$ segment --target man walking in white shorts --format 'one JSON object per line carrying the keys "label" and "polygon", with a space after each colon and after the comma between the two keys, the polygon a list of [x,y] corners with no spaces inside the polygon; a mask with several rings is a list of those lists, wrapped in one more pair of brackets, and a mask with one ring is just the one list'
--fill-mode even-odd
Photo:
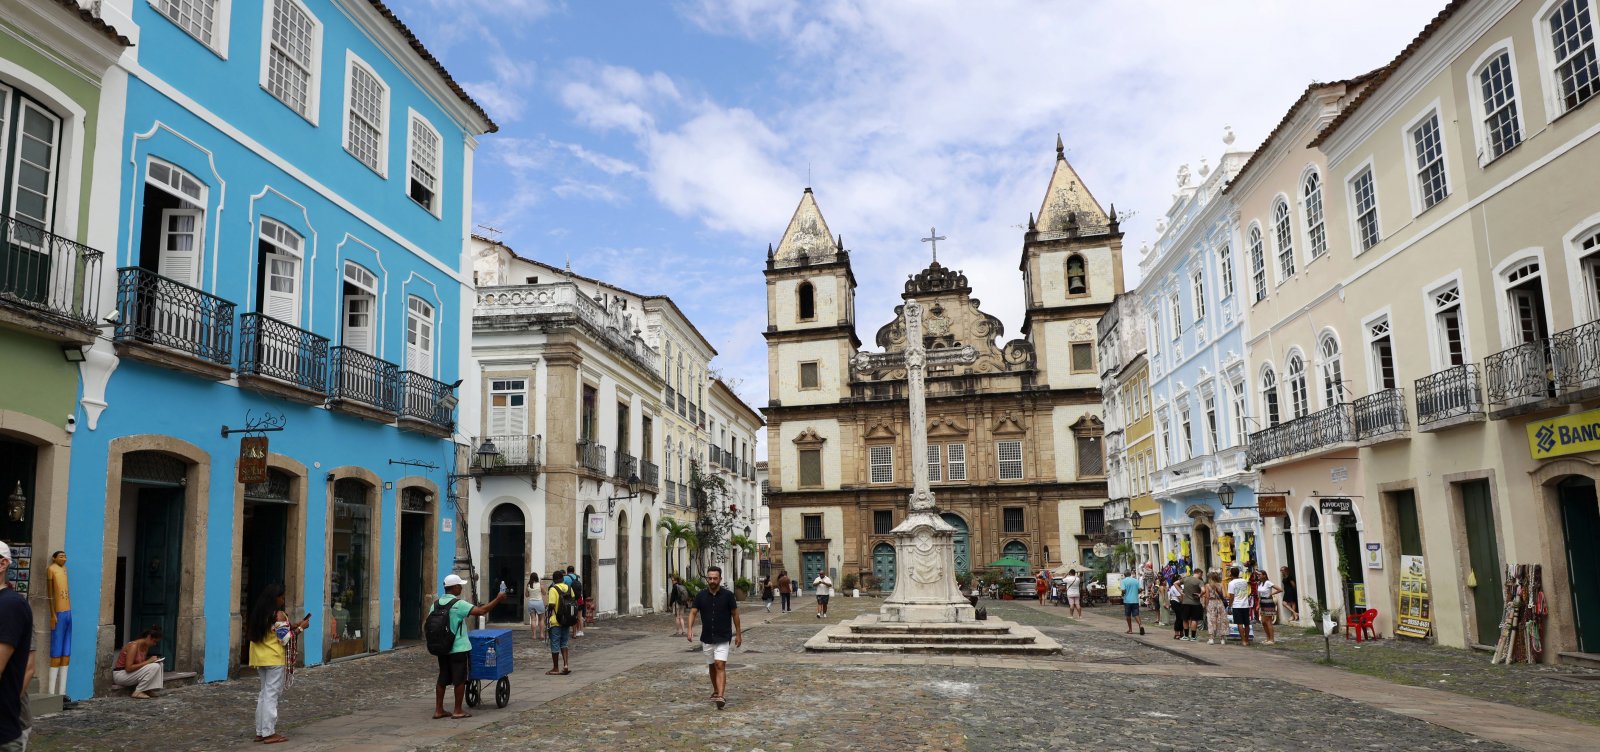
{"label": "man walking in white shorts", "polygon": [[697,617],[702,621],[701,641],[706,658],[713,692],[711,699],[719,710],[725,706],[726,666],[731,646],[742,646],[742,634],[737,599],[731,591],[721,588],[722,574],[720,567],[712,566],[706,571],[707,587],[696,595],[690,614],[686,639],[692,643],[694,623]]}

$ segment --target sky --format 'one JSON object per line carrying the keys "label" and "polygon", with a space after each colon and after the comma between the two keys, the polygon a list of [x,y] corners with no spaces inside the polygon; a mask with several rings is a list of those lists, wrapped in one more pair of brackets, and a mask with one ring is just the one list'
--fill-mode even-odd
{"label": "sky", "polygon": [[1444,0],[1082,2],[927,0],[392,0],[391,6],[502,127],[480,140],[475,162],[474,219],[519,253],[642,293],[672,296],[719,353],[714,365],[752,407],[767,403],[764,262],[809,184],[832,231],[843,235],[857,281],[857,331],[865,344],[891,318],[905,279],[928,265],[927,230],[938,227],[940,263],[965,271],[985,310],[999,317],[1013,339],[1022,321],[1020,253],[1026,219],[1041,206],[1060,133],[1070,160],[1094,195],[1124,215],[1126,280],[1137,284],[1139,248],[1157,237],[1153,227],[1170,206],[1178,166],[1219,162],[1225,125],[1247,149],[1259,144],[1310,82],[1346,79],[1389,62],[1444,5]]}

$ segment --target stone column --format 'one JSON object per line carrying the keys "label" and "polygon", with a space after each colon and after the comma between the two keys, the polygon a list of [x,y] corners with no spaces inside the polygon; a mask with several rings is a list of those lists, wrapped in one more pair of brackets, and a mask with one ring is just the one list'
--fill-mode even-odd
{"label": "stone column", "polygon": [[542,569],[552,571],[579,562],[579,551],[575,548],[580,530],[575,522],[578,511],[573,500],[578,498],[578,460],[576,444],[578,439],[578,404],[581,381],[579,370],[583,356],[577,345],[569,342],[555,342],[544,347],[543,356],[547,370],[545,394],[539,396],[547,411],[546,432],[544,439],[545,467],[545,559]]}

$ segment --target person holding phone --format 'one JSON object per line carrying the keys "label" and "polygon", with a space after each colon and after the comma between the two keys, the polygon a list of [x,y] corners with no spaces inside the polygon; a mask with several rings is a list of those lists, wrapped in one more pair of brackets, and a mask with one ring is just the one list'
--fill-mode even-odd
{"label": "person holding phone", "polygon": [[113,682],[114,686],[133,687],[132,697],[136,699],[153,699],[149,692],[162,689],[164,672],[163,657],[149,652],[157,648],[163,637],[160,625],[152,625],[135,639],[129,642],[119,651],[113,666]]}
{"label": "person holding phone", "polygon": [[287,737],[276,732],[279,700],[291,677],[296,658],[297,637],[310,626],[310,613],[292,624],[284,608],[286,599],[282,584],[271,584],[265,588],[253,606],[245,623],[245,635],[249,643],[249,664],[256,668],[261,680],[261,688],[258,697],[255,724],[256,732],[255,741],[271,744],[288,741]]}

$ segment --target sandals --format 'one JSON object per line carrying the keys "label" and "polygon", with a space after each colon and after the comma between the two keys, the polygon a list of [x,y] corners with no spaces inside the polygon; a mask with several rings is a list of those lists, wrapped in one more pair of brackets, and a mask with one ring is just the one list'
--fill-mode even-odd
{"label": "sandals", "polygon": [[570,668],[563,668],[560,673],[560,675],[570,675],[571,673]]}
{"label": "sandals", "polygon": [[719,710],[723,709],[726,703],[725,698],[718,696],[713,698],[713,701]]}
{"label": "sandals", "polygon": [[261,739],[261,742],[265,744],[271,744],[287,742],[290,739],[280,734],[274,734],[274,735]]}

